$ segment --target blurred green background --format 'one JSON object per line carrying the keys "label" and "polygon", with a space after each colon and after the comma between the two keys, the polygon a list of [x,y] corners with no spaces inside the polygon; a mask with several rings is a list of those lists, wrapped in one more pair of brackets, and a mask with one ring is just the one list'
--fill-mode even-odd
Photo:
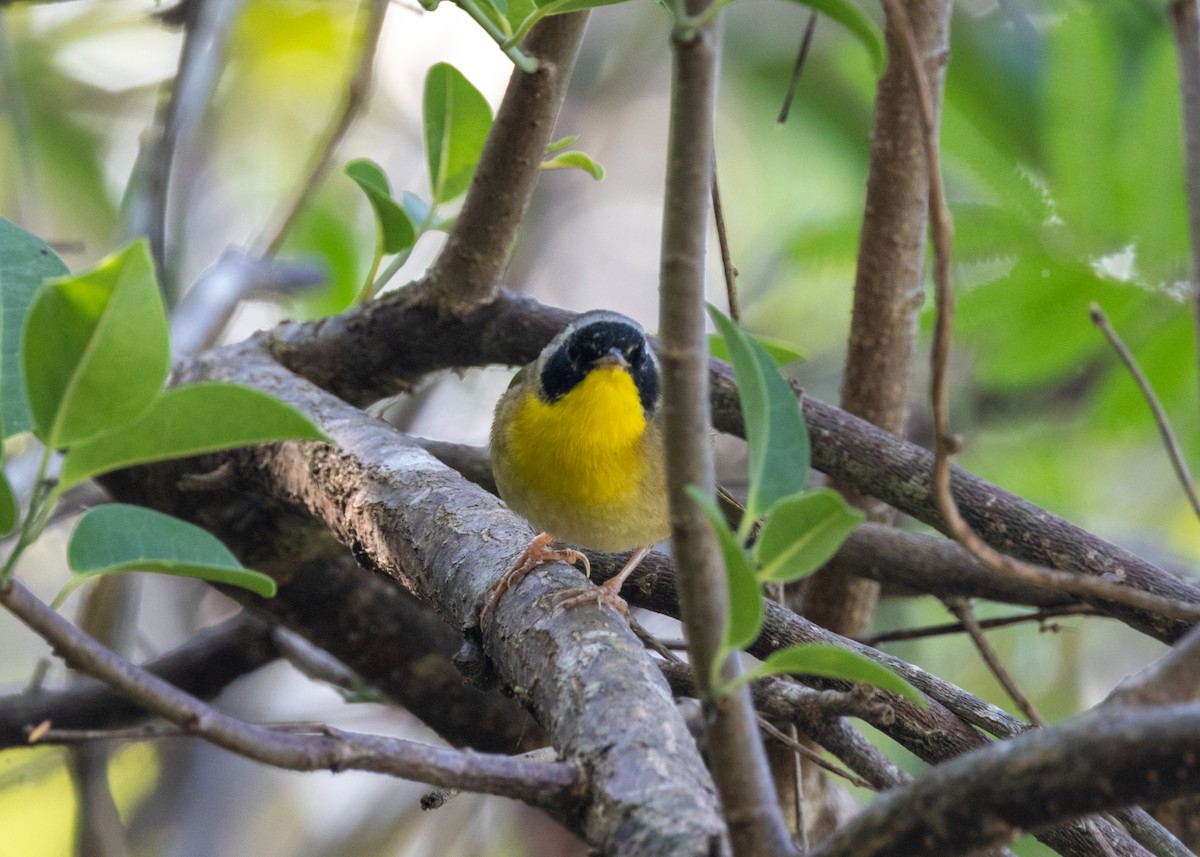
{"label": "blurred green background", "polygon": [[[1088,303],[1098,301],[1139,358],[1190,454],[1200,438],[1193,324],[1185,297],[1188,260],[1177,71],[1164,2],[973,1],[956,4],[942,134],[947,188],[956,223],[954,276],[959,303],[952,371],[952,425],[966,437],[961,465],[1160,564],[1189,574],[1200,536],[1138,392],[1088,319]],[[864,194],[875,78],[868,52],[836,24],[822,19],[788,124],[776,124],[807,10],[776,0],[738,0],[726,15],[718,147],[719,170],[747,327],[801,348],[809,359],[791,370],[811,395],[837,401]],[[177,65],[180,35],[153,18],[157,5],[124,0],[80,1],[0,8],[0,213],[55,244],[74,271],[83,269],[130,237],[130,176],[143,139]],[[120,748],[110,763],[110,782],[136,854],[576,854],[547,821],[498,799],[466,798],[428,817],[413,809],[422,788],[366,775],[297,775],[271,771],[184,741]],[[571,135],[608,170],[602,183],[572,169],[545,173],[507,275],[510,286],[579,310],[603,305],[630,313],[654,329],[667,109],[668,20],[655,4],[638,1],[595,11],[556,136]],[[169,200],[167,244],[171,279],[184,289],[229,246],[249,246],[263,234],[295,188],[328,126],[360,47],[355,5],[324,0],[248,0],[234,28],[214,98],[178,147]],[[375,93],[335,157],[335,166],[288,239],[284,255],[317,259],[329,274],[327,286],[285,306],[260,302],[242,307],[227,336],[235,339],[281,318],[327,314],[347,307],[370,264],[375,231],[368,203],[339,166],[360,155],[382,163],[395,190],[426,194],[420,120],[421,86],[430,64],[451,61],[496,105],[512,66],[482,32],[449,3],[432,14],[397,2],[391,6],[379,50]],[[1108,620],[1067,620],[1058,634],[1019,625],[990,635],[1027,691],[1054,721],[1088,706],[1161,647]],[[0,857],[49,857],[70,853],[75,801],[59,750],[0,752]],[[374,706],[349,706],[279,664],[242,682],[221,701],[231,711],[259,719],[321,720],[429,737],[405,714]],[[495,369],[429,379],[404,418],[416,433],[481,444],[508,373]],[[143,589],[138,656],[156,654],[232,609],[220,597],[173,581],[153,581]],[[946,637],[886,647],[1007,708],[1009,704],[963,638]],[[11,620],[0,620],[0,681],[13,693],[26,683],[45,647]],[[21,577],[51,595],[67,576],[53,533],[22,565]],[[884,602],[876,624],[882,629],[947,621],[940,604],[922,599]],[[911,435],[928,443],[927,359],[917,365]],[[441,236],[429,235],[394,282],[411,280],[436,252]],[[981,604],[981,616],[1011,614],[1015,609]],[[724,292],[714,265],[713,295]]]}

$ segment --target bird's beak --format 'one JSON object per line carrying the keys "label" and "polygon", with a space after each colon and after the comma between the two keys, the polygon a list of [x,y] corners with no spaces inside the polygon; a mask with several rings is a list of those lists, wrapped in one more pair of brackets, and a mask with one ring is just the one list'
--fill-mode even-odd
{"label": "bird's beak", "polygon": [[608,367],[618,367],[628,369],[629,364],[625,357],[619,349],[614,347],[607,353],[595,360],[594,364],[597,368]]}

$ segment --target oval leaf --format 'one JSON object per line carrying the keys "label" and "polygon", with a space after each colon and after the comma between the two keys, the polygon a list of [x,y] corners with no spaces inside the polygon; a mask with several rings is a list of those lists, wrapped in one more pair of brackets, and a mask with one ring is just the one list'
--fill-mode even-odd
{"label": "oval leaf", "polygon": [[[777,367],[781,367],[793,362],[805,359],[805,353],[782,340],[760,336],[752,337],[764,348]],[[722,336],[714,333],[709,335],[708,340],[710,357],[730,362],[730,354]]]}
{"label": "oval leaf", "polygon": [[927,705],[923,696],[897,673],[857,652],[829,644],[801,644],[787,647],[773,653],[758,667],[738,677],[739,683],[770,675],[785,674],[817,676],[867,684],[894,693],[923,707]]}
{"label": "oval leaf", "polygon": [[740,397],[748,449],[750,486],[747,499],[745,525],[749,526],[777,501],[801,491],[806,481],[810,455],[808,432],[794,391],[779,373],[766,350],[710,303],[709,312],[723,337],[731,358]]}
{"label": "oval leaf", "polygon": [[454,66],[439,62],[431,68],[426,78],[424,94],[424,128],[426,152],[433,201],[439,204],[453,200],[465,192],[469,185],[492,123],[491,107],[481,93]]}
{"label": "oval leaf", "polygon": [[780,500],[769,512],[760,537],[754,547],[755,558],[760,568],[758,576],[760,582],[790,582],[806,576],[820,568],[837,550],[848,535],[865,517],[862,511],[849,506],[838,492],[827,487]]}
{"label": "oval leaf", "polygon": [[603,180],[605,173],[604,168],[587,154],[580,151],[570,151],[560,153],[541,164],[542,169],[550,170],[554,169],[577,168],[589,174],[597,181]]}
{"label": "oval leaf", "polygon": [[72,447],[65,457],[60,476],[60,490],[102,473],[146,462],[197,455],[231,448],[292,439],[322,441],[329,440],[307,417],[286,403],[256,389],[231,383],[205,382],[167,389],[143,414],[130,424]]}
{"label": "oval leaf", "polygon": [[168,326],[147,243],[141,239],[82,275],[47,283],[35,298],[25,326],[23,345],[25,380],[35,431],[50,447],[64,447],[111,430],[135,418],[153,402],[165,382],[169,366]]}
{"label": "oval leaf", "polygon": [[33,427],[25,390],[21,340],[23,328],[35,294],[46,279],[70,274],[68,268],[46,243],[0,216],[0,425],[4,438]]}
{"label": "oval leaf", "polygon": [[380,166],[366,158],[352,160],[346,164],[344,171],[365,193],[374,211],[382,240],[383,252],[389,254],[395,254],[412,247],[416,242],[417,228],[406,208],[393,199],[386,175]]}
{"label": "oval leaf", "polygon": [[876,76],[882,72],[886,54],[884,39],[878,27],[852,0],[792,0],[809,7],[839,23],[847,29],[860,41],[870,54]]}
{"label": "oval leaf", "polygon": [[722,514],[712,498],[696,486],[687,486],[688,494],[704,511],[716,533],[723,555],[729,591],[729,614],[722,636],[721,650],[713,665],[714,674],[726,653],[742,649],[756,639],[761,628],[763,613],[762,593],[745,550],[740,546]]}
{"label": "oval leaf", "polygon": [[153,572],[193,578],[245,588],[264,597],[272,597],[277,589],[274,580],[261,573],[246,569],[218,539],[208,532],[182,520],[145,508],[121,504],[111,504],[91,509],[81,517],[72,534],[68,548],[68,563],[75,576],[86,577],[133,571]]}

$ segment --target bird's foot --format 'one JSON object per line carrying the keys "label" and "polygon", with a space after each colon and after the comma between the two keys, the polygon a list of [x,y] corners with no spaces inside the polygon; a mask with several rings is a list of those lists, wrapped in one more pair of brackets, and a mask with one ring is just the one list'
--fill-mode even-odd
{"label": "bird's foot", "polygon": [[590,563],[587,556],[578,550],[568,549],[552,548],[553,538],[547,533],[543,532],[533,539],[518,558],[513,567],[508,570],[491,586],[485,603],[480,614],[481,621],[485,620],[493,614],[500,600],[507,591],[519,582],[539,565],[546,562],[560,561],[572,564],[583,561],[585,575],[590,575]]}
{"label": "bird's foot", "polygon": [[613,578],[599,585],[566,592],[556,605],[556,610],[567,610],[589,602],[600,606],[608,605],[627,618],[629,614],[627,602],[618,594],[623,581],[617,578]]}

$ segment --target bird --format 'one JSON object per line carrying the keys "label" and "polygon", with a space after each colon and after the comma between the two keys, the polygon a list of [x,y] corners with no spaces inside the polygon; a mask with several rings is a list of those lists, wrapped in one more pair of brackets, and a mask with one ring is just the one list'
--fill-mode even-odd
{"label": "bird", "polygon": [[483,613],[492,612],[503,593],[543,561],[582,561],[588,575],[591,567],[582,551],[552,546],[563,543],[606,552],[634,551],[620,573],[603,584],[573,593],[559,604],[564,608],[591,601],[606,603],[627,614],[627,608],[619,593],[622,585],[655,544],[668,538],[670,530],[666,485],[659,366],[641,325],[625,315],[602,309],[580,314],[545,347],[536,360],[520,369],[496,405],[490,437],[491,466],[501,500],[542,532],[492,588]]}

